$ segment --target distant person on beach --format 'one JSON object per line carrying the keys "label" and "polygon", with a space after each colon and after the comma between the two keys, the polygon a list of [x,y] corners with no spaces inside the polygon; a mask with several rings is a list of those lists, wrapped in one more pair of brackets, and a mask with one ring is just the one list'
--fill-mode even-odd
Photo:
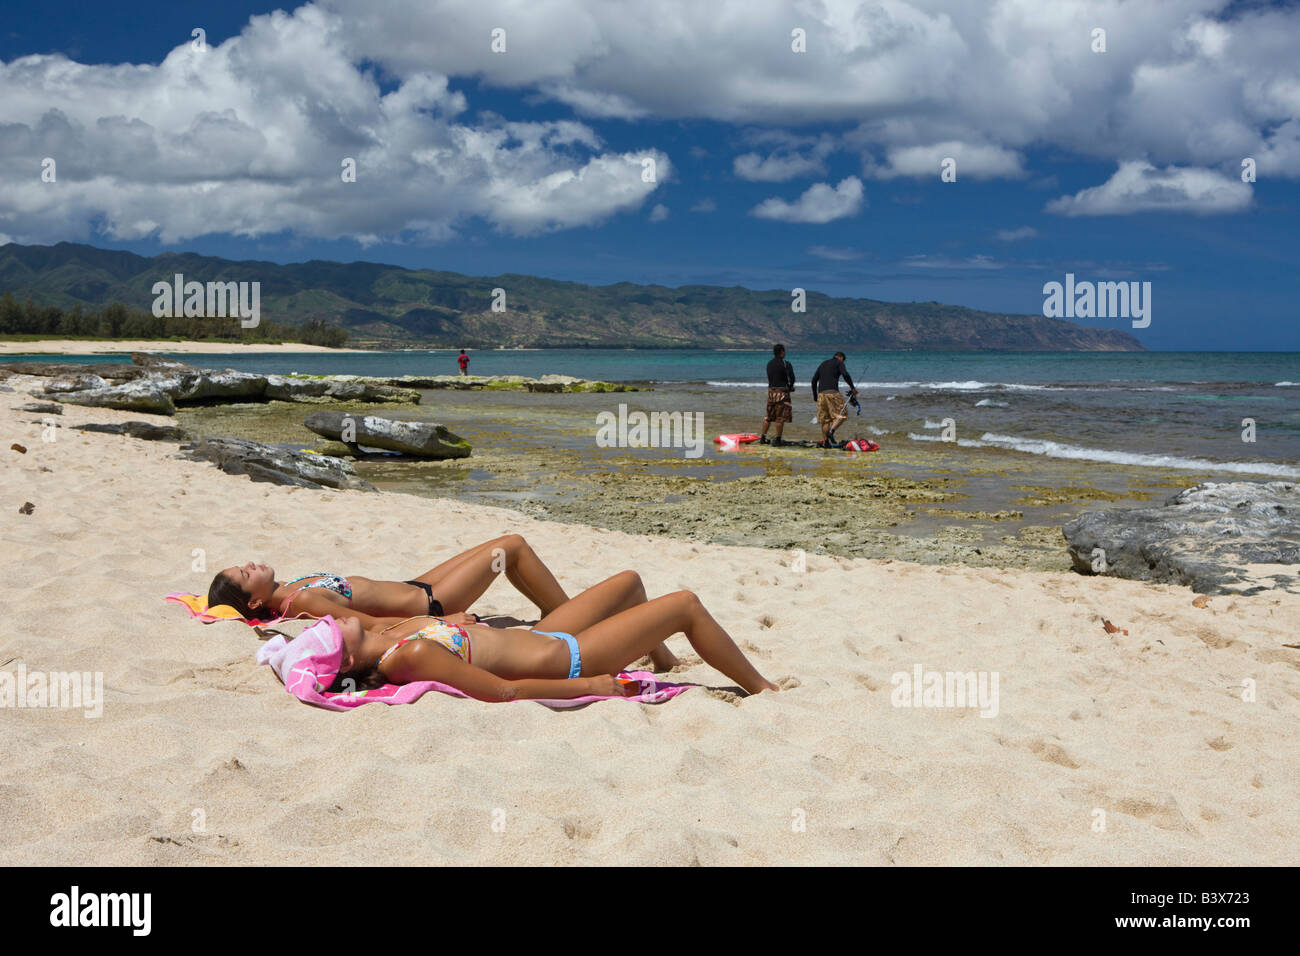
{"label": "distant person on beach", "polygon": [[[229,605],[246,619],[263,621],[306,614],[313,617],[355,618],[366,628],[383,627],[415,615],[431,615],[457,624],[478,623],[478,616],[466,613],[470,605],[481,597],[503,569],[510,583],[540,610],[544,618],[571,602],[554,576],[521,535],[509,534],[471,548],[412,580],[400,582],[318,572],[280,583],[271,567],[253,562],[224,569],[214,577],[208,595],[208,606]],[[635,572],[623,572],[621,596],[608,586],[601,593],[614,603],[605,606],[606,617],[646,599],[644,588]],[[670,669],[679,662],[667,646],[659,646],[649,653],[658,669]]]}
{"label": "distant person on beach", "polygon": [[795,386],[795,376],[792,366],[785,358],[785,348],[783,344],[776,344],[773,348],[774,358],[767,363],[766,369],[768,386],[765,416],[760,437],[760,444],[769,444],[767,433],[770,424],[775,424],[775,435],[769,443],[778,446],[783,445],[782,433],[784,424],[792,421],[791,393]]}
{"label": "distant person on beach", "polygon": [[856,396],[857,392],[845,365],[846,355],[842,352],[836,352],[832,357],[819,365],[812,379],[811,386],[813,396],[817,403],[817,418],[822,430],[822,440],[816,447],[829,448],[834,446],[834,430],[847,419],[846,402],[838,387],[840,377],[848,384],[850,396]]}
{"label": "distant person on beach", "polygon": [[605,613],[612,600],[606,591],[623,592],[636,573],[626,570],[587,591],[540,620],[535,628],[496,628],[476,623],[459,624],[423,616],[380,628],[365,628],[356,617],[341,622],[341,664],[331,691],[374,689],[387,683],[441,682],[483,702],[523,699],[570,699],[591,695],[634,696],[641,692],[638,682],[620,683],[616,675],[638,659],[662,647],[665,639],[681,631],[702,659],[750,694],[781,689],[761,675],[693,592],[683,590],[636,604],[610,616]]}
{"label": "distant person on beach", "polygon": [[469,357],[464,349],[461,349],[457,360],[459,365],[460,375],[464,376],[468,374]]}

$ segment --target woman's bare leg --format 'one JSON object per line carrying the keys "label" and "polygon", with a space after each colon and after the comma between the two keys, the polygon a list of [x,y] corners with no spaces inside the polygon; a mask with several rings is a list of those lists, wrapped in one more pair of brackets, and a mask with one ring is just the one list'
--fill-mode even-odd
{"label": "woman's bare leg", "polygon": [[673,634],[682,631],[704,661],[752,694],[765,690],[778,691],[779,687],[762,676],[708,611],[692,591],[678,591],[623,611],[574,635],[578,639],[584,676],[602,673],[615,674]]}
{"label": "woman's bare leg", "polygon": [[[536,626],[537,630],[558,631],[575,634],[627,609],[646,603],[647,597],[641,578],[635,571],[628,570],[619,573],[586,590],[542,618]],[[661,642],[648,652],[656,670],[670,670],[681,661]]]}
{"label": "woman's bare leg", "polygon": [[569,599],[555,577],[520,534],[510,534],[488,541],[446,561],[416,579],[429,585],[447,613],[463,611],[481,597],[502,570],[512,585],[545,614],[565,603]]}

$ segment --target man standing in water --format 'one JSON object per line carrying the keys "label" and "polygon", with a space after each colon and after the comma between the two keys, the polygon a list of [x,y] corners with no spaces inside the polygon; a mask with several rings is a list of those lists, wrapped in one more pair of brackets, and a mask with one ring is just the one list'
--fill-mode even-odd
{"label": "man standing in water", "polygon": [[821,426],[823,438],[817,447],[824,448],[834,447],[834,430],[847,419],[846,403],[838,388],[840,377],[848,384],[851,397],[858,393],[845,367],[846,355],[842,352],[835,352],[834,356],[819,365],[813,377],[811,385],[813,396],[817,403],[818,422]]}
{"label": "man standing in water", "polygon": [[460,375],[464,376],[468,375],[469,357],[464,349],[461,349],[458,358],[458,362],[460,371]]}
{"label": "man standing in water", "polygon": [[[760,444],[784,445],[782,434],[784,424],[792,421],[791,393],[795,385],[795,377],[791,364],[785,360],[785,348],[781,343],[773,346],[774,357],[766,366],[768,385],[766,411],[760,438]],[[767,436],[768,428],[773,422],[776,426],[774,438],[769,442]]]}

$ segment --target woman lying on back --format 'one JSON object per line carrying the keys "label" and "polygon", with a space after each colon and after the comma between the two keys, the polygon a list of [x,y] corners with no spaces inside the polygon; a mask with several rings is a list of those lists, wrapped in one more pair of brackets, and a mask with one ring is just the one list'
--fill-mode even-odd
{"label": "woman lying on back", "polygon": [[641,691],[637,684],[622,684],[615,676],[633,662],[659,648],[668,637],[682,631],[703,660],[751,694],[781,689],[761,675],[691,591],[681,591],[640,603],[605,617],[611,594],[624,592],[635,572],[623,572],[594,587],[541,619],[536,628],[496,628],[474,623],[457,624],[438,617],[422,616],[382,628],[365,629],[357,618],[339,622],[342,647],[340,670],[331,690],[337,692],[365,690],[387,684],[435,681],[452,686],[478,700],[569,699],[590,695],[635,695]]}
{"label": "woman lying on back", "polygon": [[228,604],[246,618],[269,619],[305,613],[314,616],[354,616],[370,627],[374,619],[426,614],[440,615],[462,613],[485,592],[503,569],[508,580],[545,615],[569,599],[558,582],[522,536],[513,534],[488,541],[461,553],[417,577],[401,583],[319,571],[281,583],[270,566],[251,562],[222,570],[215,576],[208,594],[208,605]]}

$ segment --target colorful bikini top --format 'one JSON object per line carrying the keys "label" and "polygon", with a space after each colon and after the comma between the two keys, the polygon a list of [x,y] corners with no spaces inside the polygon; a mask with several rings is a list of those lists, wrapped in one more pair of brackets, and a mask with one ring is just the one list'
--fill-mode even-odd
{"label": "colorful bikini top", "polygon": [[325,573],[314,573],[293,579],[285,584],[286,587],[309,578],[319,578],[320,580],[304,585],[285,598],[281,610],[282,616],[296,595],[310,588],[321,588],[332,592],[347,599],[350,608],[352,604],[352,589],[347,579],[337,574]]}
{"label": "colorful bikini top", "polygon": [[[380,667],[387,657],[404,644],[417,640],[433,640],[467,663],[471,663],[471,651],[469,635],[461,626],[450,623],[440,618],[429,618],[432,622],[406,638],[401,639],[381,655],[375,666]],[[426,616],[416,616],[386,627],[380,633],[384,633],[392,628]]]}

